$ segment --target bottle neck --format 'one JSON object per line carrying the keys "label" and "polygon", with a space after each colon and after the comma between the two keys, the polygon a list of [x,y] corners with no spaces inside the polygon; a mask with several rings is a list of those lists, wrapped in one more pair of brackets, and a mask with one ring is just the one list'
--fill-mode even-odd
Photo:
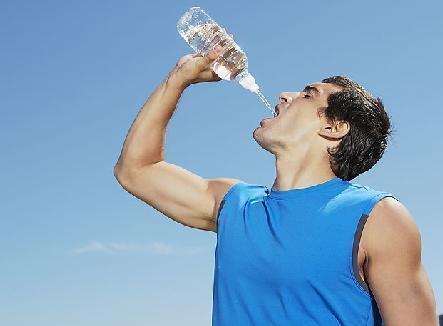
{"label": "bottle neck", "polygon": [[237,75],[235,79],[240,83],[240,85],[252,92],[257,93],[259,89],[259,86],[256,84],[255,79],[248,71],[246,68],[244,71],[243,71],[238,75]]}

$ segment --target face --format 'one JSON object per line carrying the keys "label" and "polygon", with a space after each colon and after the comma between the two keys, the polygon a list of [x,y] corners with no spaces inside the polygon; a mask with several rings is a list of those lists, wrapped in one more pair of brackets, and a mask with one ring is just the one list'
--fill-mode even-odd
{"label": "face", "polygon": [[256,128],[253,133],[253,137],[262,148],[274,154],[286,151],[296,150],[303,146],[320,146],[325,143],[324,135],[330,132],[331,126],[325,118],[322,112],[327,106],[327,99],[330,94],[341,90],[342,88],[333,84],[317,82],[306,86],[302,92],[284,92],[280,94],[278,103],[275,108],[277,117],[264,119],[260,123],[260,127]]}

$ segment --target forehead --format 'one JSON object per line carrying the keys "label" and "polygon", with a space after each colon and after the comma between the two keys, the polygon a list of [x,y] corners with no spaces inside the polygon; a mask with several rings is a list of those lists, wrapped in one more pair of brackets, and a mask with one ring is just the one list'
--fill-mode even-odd
{"label": "forehead", "polygon": [[329,94],[336,92],[341,91],[343,88],[340,86],[329,83],[316,82],[314,83],[308,84],[318,89],[320,93],[320,95],[325,96],[329,96]]}

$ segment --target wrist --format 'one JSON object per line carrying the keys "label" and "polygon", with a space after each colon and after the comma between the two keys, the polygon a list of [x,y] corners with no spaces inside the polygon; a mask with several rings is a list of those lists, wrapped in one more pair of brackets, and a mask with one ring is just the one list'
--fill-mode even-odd
{"label": "wrist", "polygon": [[189,80],[175,68],[168,74],[167,79],[167,84],[181,91],[183,91],[193,83]]}

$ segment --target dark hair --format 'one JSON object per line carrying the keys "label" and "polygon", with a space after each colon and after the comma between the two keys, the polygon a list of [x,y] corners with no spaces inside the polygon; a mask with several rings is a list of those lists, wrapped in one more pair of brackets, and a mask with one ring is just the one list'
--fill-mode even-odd
{"label": "dark hair", "polygon": [[386,113],[381,99],[372,95],[360,85],[345,76],[333,76],[322,80],[323,83],[328,83],[343,87],[341,91],[330,94],[327,101],[328,105],[324,112],[327,119],[332,122],[341,121],[345,121],[349,123],[350,129],[337,146],[328,148],[329,157],[331,168],[335,175],[340,178],[348,181],[353,179],[360,174],[372,168],[379,160],[382,156],[388,144],[388,138],[392,133],[390,117]]}

